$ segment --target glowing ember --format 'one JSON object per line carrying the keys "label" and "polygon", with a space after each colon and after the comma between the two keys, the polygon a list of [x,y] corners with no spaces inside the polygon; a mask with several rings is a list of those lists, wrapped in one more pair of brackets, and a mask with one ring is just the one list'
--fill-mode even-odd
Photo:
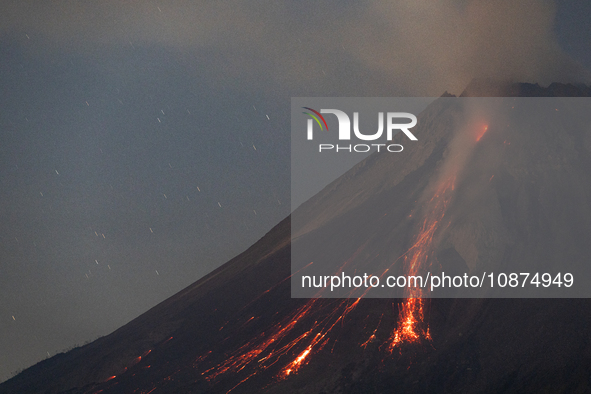
{"label": "glowing ember", "polygon": [[478,142],[484,135],[488,129],[488,127],[489,126],[485,125],[478,136],[477,135],[476,141]]}
{"label": "glowing ember", "polygon": [[303,366],[303,363],[305,359],[310,353],[312,349],[312,345],[310,345],[293,361],[283,370],[283,374],[286,376],[290,375],[293,372],[297,371],[302,364]]}
{"label": "glowing ember", "polygon": [[420,298],[410,298],[399,306],[399,319],[397,329],[391,334],[390,341],[388,348],[390,352],[397,346],[405,342],[409,342],[410,343],[419,341],[422,338],[430,340],[431,339],[428,327],[425,331],[421,327],[424,319],[423,310],[423,300]]}

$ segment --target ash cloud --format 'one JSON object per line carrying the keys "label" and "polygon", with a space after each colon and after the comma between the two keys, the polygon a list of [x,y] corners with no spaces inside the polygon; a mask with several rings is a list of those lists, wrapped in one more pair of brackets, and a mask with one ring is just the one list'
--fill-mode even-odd
{"label": "ash cloud", "polygon": [[488,77],[546,84],[555,81],[570,81],[580,79],[583,72],[580,66],[567,57],[559,47],[553,32],[555,9],[553,2],[529,0],[520,1],[500,0],[487,2],[477,1],[456,1],[449,0],[437,2],[428,1],[376,2],[370,8],[370,19],[378,19],[380,15],[382,23],[371,25],[375,41],[392,50],[378,52],[375,47],[364,47],[359,51],[372,67],[389,70],[388,74],[401,76],[401,80],[406,78],[407,89],[429,94],[432,87],[439,91],[446,88],[458,93],[472,77]]}
{"label": "ash cloud", "polygon": [[[0,34],[16,36],[25,45],[32,46],[32,40],[43,41],[37,49],[48,46],[71,51],[85,51],[116,47],[141,46],[161,46],[185,52],[221,54],[219,64],[228,76],[266,75],[274,87],[307,92],[305,87],[314,86],[317,91],[339,94],[361,95],[373,92],[403,95],[439,95],[445,90],[458,94],[473,77],[489,77],[540,83],[590,81],[589,72],[560,50],[553,29],[556,5],[550,1],[527,0],[517,1],[508,0],[482,1],[454,0],[432,1],[423,0],[344,2],[330,0],[319,3],[279,1],[254,3],[238,0],[224,2],[188,1],[155,2],[110,2],[39,2],[34,4],[18,1],[8,1],[0,18]],[[362,78],[361,91],[347,90],[344,86]]]}

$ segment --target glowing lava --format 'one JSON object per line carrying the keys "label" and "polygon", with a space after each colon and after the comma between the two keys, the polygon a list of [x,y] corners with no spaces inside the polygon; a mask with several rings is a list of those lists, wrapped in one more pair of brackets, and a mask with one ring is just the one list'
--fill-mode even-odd
{"label": "glowing lava", "polygon": [[[462,163],[461,159],[450,163],[446,176],[436,189],[434,194],[427,204],[425,217],[421,229],[415,239],[413,245],[404,256],[408,275],[421,275],[420,271],[428,268],[429,255],[434,250],[433,241],[435,233],[442,221],[455,189],[455,181]],[[428,324],[424,323],[424,302],[422,298],[422,290],[418,287],[408,289],[408,299],[399,306],[399,317],[397,327],[390,337],[388,348],[390,352],[397,346],[404,342],[418,342],[423,339],[431,340]],[[484,125],[475,139],[477,143],[488,130],[488,125]]]}
{"label": "glowing lava", "polygon": [[[452,171],[450,175],[440,185],[427,205],[427,212],[420,231],[416,237],[412,246],[404,256],[407,275],[420,275],[422,270],[426,268],[430,254],[433,249],[433,241],[435,233],[441,222],[451,198],[456,176],[456,171]],[[407,289],[407,300],[399,306],[399,315],[397,327],[391,334],[388,347],[389,351],[404,342],[417,342],[423,339],[430,339],[429,329],[424,320],[424,305],[421,288],[415,287]]]}
{"label": "glowing lava", "polygon": [[[309,362],[312,355],[324,348],[330,339],[328,335],[339,322],[343,323],[346,315],[355,309],[364,294],[353,302],[348,299],[341,300],[330,303],[316,303],[316,299],[311,299],[282,321],[274,325],[227,356],[223,362],[210,368],[202,373],[207,381],[211,382],[219,376],[228,372],[237,373],[250,366],[249,374],[228,391],[231,391],[260,372],[266,370],[286,357],[292,357],[291,361],[283,365],[276,376],[276,380],[282,380],[296,373],[301,367]],[[425,202],[421,208],[424,217],[419,231],[413,240],[412,245],[402,257],[405,274],[409,276],[423,275],[430,267],[432,255],[435,249],[434,240],[454,194],[456,178],[471,150],[462,149],[449,156],[453,158],[444,165],[431,198]],[[384,344],[390,353],[403,343],[420,343],[431,340],[430,330],[425,320],[424,295],[420,287],[408,287],[405,294],[406,300],[398,306],[398,316],[397,325]],[[377,332],[381,319],[369,338],[359,346],[365,348],[377,338]],[[477,143],[489,128],[485,125],[474,138]],[[256,318],[252,316],[243,326]],[[293,337],[296,330],[300,334]],[[302,330],[304,323],[309,325]],[[382,275],[389,271],[387,268]]]}
{"label": "glowing lava", "polygon": [[310,353],[312,350],[312,345],[310,345],[293,361],[287,366],[284,368],[282,372],[285,377],[289,376],[292,372],[296,372],[303,363],[306,358]]}
{"label": "glowing lava", "polygon": [[482,138],[487,131],[489,126],[485,125],[480,132],[481,133],[477,136],[476,141],[477,142]]}
{"label": "glowing lava", "polygon": [[274,347],[294,328],[298,321],[306,315],[310,310],[316,299],[312,299],[293,314],[289,320],[283,324],[277,324],[270,330],[270,334],[263,333],[258,337],[242,346],[221,364],[209,369],[202,373],[210,381],[227,372],[239,372],[249,364],[254,361],[266,351],[270,352],[265,356],[258,360],[261,367],[264,367],[265,363],[274,353]]}
{"label": "glowing lava", "polygon": [[[282,322],[275,325],[271,329],[245,344],[232,354],[223,362],[202,373],[210,383],[220,375],[228,372],[237,373],[252,364],[256,369],[237,385],[242,384],[260,371],[265,370],[277,363],[279,359],[290,354],[296,347],[305,346],[294,358],[281,369],[275,378],[282,380],[295,373],[310,360],[312,354],[322,349],[329,341],[328,333],[340,322],[359,304],[361,297],[351,303],[348,299],[338,301],[336,305],[315,305],[316,298],[310,300]],[[450,201],[456,176],[454,171],[437,189],[427,206],[427,214],[420,231],[416,237],[413,246],[404,254],[404,264],[409,275],[418,275],[420,270],[424,268],[432,249],[433,239]],[[389,351],[403,342],[416,342],[423,339],[431,340],[429,329],[424,322],[424,310],[421,290],[417,287],[408,291],[407,300],[399,306],[398,326],[391,335],[387,345]],[[311,314],[322,317],[315,321],[309,329],[282,346],[280,344],[296,326]],[[377,327],[368,340],[360,346],[364,347],[376,338]],[[327,314],[322,313],[324,308],[330,308]]]}

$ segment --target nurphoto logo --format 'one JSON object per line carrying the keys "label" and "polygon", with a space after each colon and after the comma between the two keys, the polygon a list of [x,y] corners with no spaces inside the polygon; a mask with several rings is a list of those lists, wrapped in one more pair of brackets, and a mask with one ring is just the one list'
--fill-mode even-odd
{"label": "nurphoto logo", "polygon": [[[314,124],[316,123],[321,131],[328,130],[328,125],[325,118],[322,114],[331,114],[336,116],[338,123],[338,141],[351,141],[351,124],[350,117],[343,111],[336,109],[321,109],[318,111],[308,107],[301,107],[309,111],[304,113],[310,117],[307,121],[307,140],[314,140]],[[416,116],[410,113],[402,112],[386,112],[386,137],[387,141],[391,141],[396,131],[401,131],[412,141],[418,141],[410,129],[417,125],[417,120]],[[338,145],[323,143],[318,145],[320,153],[327,151],[340,152],[354,152],[363,153],[368,152],[374,147],[379,153],[381,149],[390,152],[402,152],[403,146],[399,144],[387,144],[383,143]],[[359,126],[359,112],[353,112],[353,133],[356,138],[363,141],[375,141],[381,138],[384,132],[384,112],[378,112],[378,130],[372,134],[365,134],[360,131]],[[411,120],[404,123],[397,123],[401,119]]]}

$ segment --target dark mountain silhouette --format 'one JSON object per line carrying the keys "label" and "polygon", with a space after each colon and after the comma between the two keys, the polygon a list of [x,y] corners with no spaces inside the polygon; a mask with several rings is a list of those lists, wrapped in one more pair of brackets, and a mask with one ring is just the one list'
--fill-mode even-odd
{"label": "dark mountain silhouette", "polygon": [[[293,224],[288,217],[241,255],[106,337],[41,362],[0,385],[0,393],[310,393],[505,392],[591,392],[591,302],[587,299],[436,299],[423,300],[425,323],[420,326],[422,337],[393,346],[394,334],[401,325],[399,309],[402,300],[380,299],[290,299],[291,230],[297,238],[322,237],[344,223],[363,221],[370,207],[381,206],[389,217],[394,218],[391,232],[384,237],[372,236],[362,242],[386,242],[398,256],[411,246],[417,223],[407,218],[450,154],[454,120],[462,114],[448,101],[436,101],[419,116],[417,135],[425,136],[406,156],[372,155],[301,206]],[[519,263],[520,259],[538,259],[549,264],[560,256],[581,266],[591,258],[591,131],[587,122],[574,129],[560,128],[561,116],[543,122],[557,122],[554,135],[509,135],[514,151],[504,156],[500,151],[512,129],[491,128],[482,138],[482,148],[471,156],[446,214],[455,222],[439,235],[435,252],[439,263],[459,272],[475,269],[484,261]],[[590,97],[590,87],[558,84],[544,88],[537,85],[474,80],[461,95],[465,97]]]}

